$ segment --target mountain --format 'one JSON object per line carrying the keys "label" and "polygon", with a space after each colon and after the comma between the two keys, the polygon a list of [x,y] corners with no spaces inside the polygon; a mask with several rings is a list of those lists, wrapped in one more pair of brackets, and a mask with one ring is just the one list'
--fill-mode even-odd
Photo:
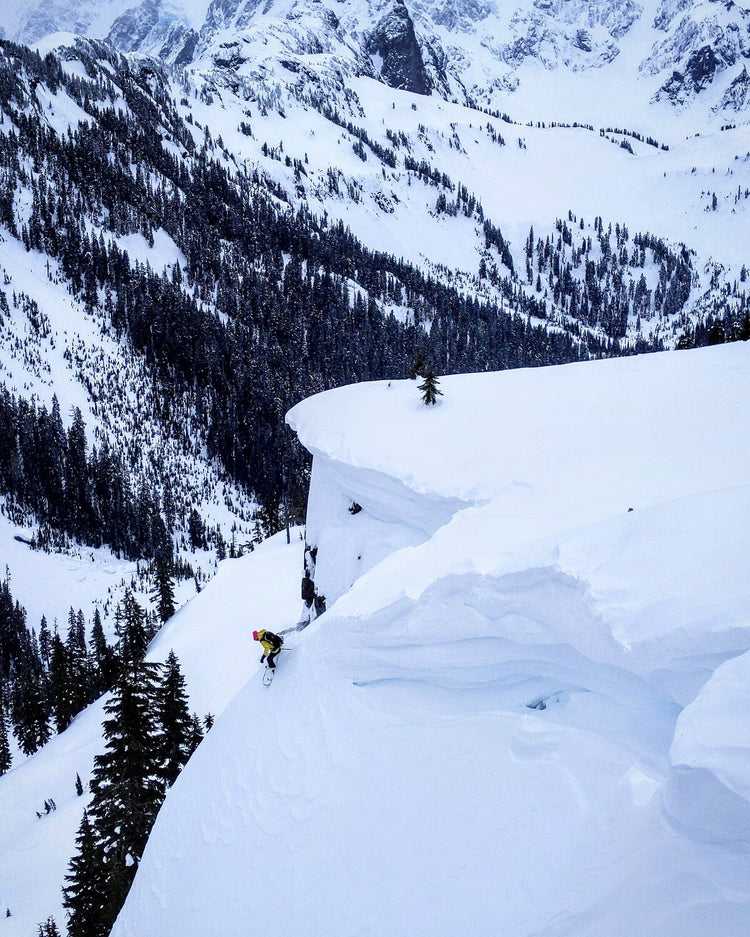
{"label": "mountain", "polygon": [[[6,44],[3,63],[3,218],[8,232],[0,256],[5,271],[9,392],[50,408],[56,398],[78,408],[89,439],[98,438],[96,459],[115,458],[118,483],[143,492],[141,520],[106,513],[127,500],[106,491],[84,494],[78,518],[68,517],[28,473],[20,485],[7,455],[6,484],[28,525],[36,514],[56,531],[152,558],[163,539],[221,550],[233,531],[246,541],[252,529],[277,530],[284,512],[302,513],[308,464],[283,426],[283,414],[297,399],[338,383],[403,375],[416,355],[428,356],[441,373],[540,364],[743,337],[750,326],[741,230],[744,223],[746,162],[738,160],[716,179],[716,163],[729,162],[746,128],[717,133],[708,149],[702,140],[672,148],[634,130],[518,123],[436,98],[388,89],[374,79],[334,73],[328,52],[317,71],[298,58],[277,57],[272,71],[221,43],[222,63],[173,74],[150,59],[116,52],[106,43],[66,38],[40,45],[45,57]],[[8,438],[18,437],[17,416],[9,413]],[[164,534],[149,503],[166,512]],[[612,185],[626,165],[629,185]],[[18,451],[18,465],[32,462],[31,452]],[[672,208],[685,195],[684,212]],[[582,176],[583,162],[597,169]]]}
{"label": "mountain", "polygon": [[[401,933],[545,935],[681,935],[745,934],[750,919],[747,701],[750,596],[742,569],[748,538],[747,342],[707,349],[441,379],[439,404],[426,408],[414,381],[374,382],[327,392],[298,405],[288,418],[314,456],[306,541],[280,535],[239,560],[226,560],[213,581],[173,617],[151,647],[154,660],[174,646],[184,665],[194,707],[218,714],[214,725],[168,794],[113,935],[198,933]],[[30,760],[0,780],[6,933],[16,937],[59,910],[59,884],[84,802],[73,790],[76,771],[85,781],[100,740],[99,703]],[[289,631],[273,686],[264,688],[247,633],[259,625]],[[299,632],[299,581],[304,546],[329,610]],[[33,811],[51,795],[58,810],[38,820]]]}
{"label": "mountain", "polygon": [[[706,524],[681,534],[697,555],[701,530],[719,543],[705,570],[723,577],[726,544],[743,543],[727,503],[714,502],[709,491],[747,484],[729,475],[737,396],[700,364],[663,370],[634,354],[747,341],[750,334],[747,270],[750,127],[747,120],[748,5],[729,2],[520,2],[512,6],[467,2],[111,2],[6,4],[0,62],[0,535],[7,567],[0,589],[0,679],[12,759],[0,853],[13,857],[7,927],[31,929],[59,910],[59,893],[83,805],[63,777],[86,776],[101,745],[102,700],[81,711],[67,730],[43,744],[58,722],[47,645],[53,633],[87,655],[98,615],[107,643],[116,639],[124,596],[136,592],[154,632],[160,624],[157,591],[170,574],[192,636],[183,643],[168,628],[155,638],[154,659],[165,659],[173,641],[182,656],[206,658],[187,675],[198,712],[223,709],[239,691],[249,667],[244,607],[280,586],[260,556],[264,538],[307,517],[308,553],[290,543],[282,611],[259,623],[285,628],[298,620],[298,577],[310,601],[330,612],[301,636],[300,659],[366,572],[389,578],[387,557],[437,540],[454,574],[474,563],[450,539],[488,496],[501,514],[486,513],[472,543],[524,520],[514,537],[545,536],[641,509],[658,512],[632,536],[645,553],[672,525],[665,499],[681,497]],[[394,467],[329,458],[334,438],[294,422],[316,465],[283,420],[298,402],[338,386],[400,381],[420,359],[448,391],[452,374],[528,370],[467,381],[467,396],[487,394],[503,412],[523,414],[524,423],[495,424],[516,463],[529,451],[546,470],[579,439],[576,468],[559,472],[574,500],[528,468],[505,478],[508,502],[482,474],[499,456],[476,442],[487,430],[463,416],[469,434],[447,452],[424,442],[424,452],[452,465],[449,481],[435,477],[427,465]],[[704,792],[692,772],[680,788],[664,754],[672,737],[682,764],[697,764],[711,726],[705,712],[740,678],[728,658],[745,650],[742,628],[723,627],[744,606],[742,597],[709,628],[707,611],[686,643],[673,619],[665,638],[643,639],[665,668],[658,675],[615,654],[591,681],[610,699],[610,678],[631,688],[616,701],[625,710],[643,690],[659,712],[649,764],[613,759],[643,793],[659,783],[670,828],[697,828]],[[338,429],[342,440],[377,433],[383,402],[368,390]],[[672,362],[721,361],[736,389],[743,384],[735,348],[652,357]],[[204,671],[224,670],[201,627],[210,624],[238,665],[222,691]],[[593,388],[531,374],[578,361],[602,378]],[[37,838],[48,851],[37,888],[14,863]],[[740,797],[742,787],[721,751],[700,765]],[[666,431],[679,413],[695,417],[700,450]],[[546,684],[521,705],[526,716],[547,712],[557,690]],[[672,533],[668,542],[703,593],[718,601]],[[21,741],[23,716],[33,702],[42,706],[35,739]],[[595,547],[617,562],[627,543],[604,535]],[[721,808],[741,832],[744,814],[719,787]],[[570,416],[600,398],[595,431]],[[699,848],[717,888],[724,903],[730,883]],[[646,589],[643,568],[622,572],[634,596]],[[726,836],[710,810],[705,829],[687,840]],[[249,587],[221,582],[230,567],[247,571]],[[449,601],[458,608],[478,586],[472,580]],[[676,877],[697,872],[660,854]],[[50,795],[60,807],[53,816],[35,817]],[[644,426],[666,393],[664,421]],[[571,440],[559,440],[546,422],[552,414]],[[231,638],[214,622],[217,616],[234,622]],[[104,689],[94,680],[78,709]],[[369,771],[374,755],[363,750],[359,770]],[[595,573],[572,562],[573,578]]]}
{"label": "mountain", "polygon": [[[132,5],[115,0],[105,4],[17,3],[9,8],[5,36],[15,41],[34,42],[51,32],[63,30],[109,40],[124,51],[140,51],[180,65],[212,56],[221,62],[221,49],[237,45],[240,57],[254,56],[273,38],[263,54],[326,55],[351,75],[368,74],[394,87],[497,108],[507,108],[515,97],[538,104],[538,73],[584,74],[586,86],[595,81],[601,96],[617,95],[618,82],[627,74],[631,115],[635,88],[638,109],[650,99],[680,106],[697,98],[727,116],[735,106],[718,94],[739,76],[750,51],[748,4],[719,0],[685,3],[680,0],[592,0],[527,0],[502,6],[477,0],[406,3],[402,0],[359,0],[355,3],[325,5],[287,0],[259,3],[254,0],[148,0]],[[545,98],[561,106],[569,86],[564,82],[555,95],[555,83],[547,81]],[[623,121],[629,112],[612,111],[610,102],[609,119]],[[548,117],[538,109],[533,118]],[[524,92],[529,84],[533,98]]]}

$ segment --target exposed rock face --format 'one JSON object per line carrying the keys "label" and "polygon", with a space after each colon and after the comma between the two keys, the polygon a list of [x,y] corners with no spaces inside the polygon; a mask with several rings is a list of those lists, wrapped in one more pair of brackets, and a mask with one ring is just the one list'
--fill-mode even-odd
{"label": "exposed rock face", "polygon": [[107,37],[109,41],[119,49],[126,52],[138,50],[159,21],[160,0],[144,0],[141,4],[128,10],[115,20]]}
{"label": "exposed rock face", "polygon": [[487,18],[492,10],[491,5],[483,0],[444,0],[436,2],[415,0],[412,9],[423,17],[429,18],[435,25],[442,26],[451,31],[460,30],[468,30],[476,23]]}
{"label": "exposed rock face", "polygon": [[163,61],[179,66],[188,64],[193,58],[199,37],[195,31],[175,22],[169,28],[165,37],[164,42],[159,51],[159,58]]}
{"label": "exposed rock face", "polygon": [[403,0],[395,0],[391,7],[378,23],[367,39],[367,51],[381,60],[380,72],[384,80],[391,86],[422,94],[430,93],[432,86],[422,56],[412,20]]}
{"label": "exposed rock face", "polygon": [[120,50],[127,52],[136,51],[155,56],[162,61],[177,65],[186,64],[192,59],[197,43],[198,37],[196,32],[177,20],[171,18],[171,14],[163,9],[161,0],[143,0],[140,4],[129,9],[115,20],[107,36],[107,40]]}
{"label": "exposed rock face", "polygon": [[[695,3],[684,0],[662,0],[653,25],[666,33],[665,37],[656,43],[641,66],[641,71],[654,75],[671,69],[670,77],[664,82],[654,96],[655,101],[665,100],[677,106],[686,105],[712,84],[718,75],[750,56],[750,11],[740,7],[731,0],[699,0]],[[740,74],[727,90],[722,101],[713,110],[735,110],[735,102],[743,102],[743,82]]]}
{"label": "exposed rock face", "polygon": [[713,49],[708,45],[691,54],[684,72],[674,71],[672,75],[656,95],[656,100],[660,100],[666,97],[673,103],[682,104],[705,88],[713,79],[720,62]]}
{"label": "exposed rock face", "polygon": [[714,110],[718,111],[739,113],[750,110],[750,75],[748,74],[747,67],[743,66],[742,70],[732,82],[725,92],[719,104]]}
{"label": "exposed rock face", "polygon": [[618,42],[641,16],[643,8],[634,0],[535,0],[530,10],[519,7],[509,23],[516,38],[506,44],[502,58],[510,65],[517,68],[526,58],[536,58],[549,69],[563,65],[576,69],[606,64],[614,59],[620,52]]}
{"label": "exposed rock face", "polygon": [[688,70],[688,60],[695,59],[692,69],[700,74],[706,71],[708,57],[704,50],[711,46],[718,67],[724,68],[732,65],[741,58],[750,56],[750,11],[739,8],[731,2],[721,3],[715,1],[684,5],[682,0],[672,0],[668,3],[663,3],[655,25],[667,31],[667,36],[655,44],[650,53],[641,66],[641,70],[654,75],[668,68],[678,69],[683,72]]}
{"label": "exposed rock face", "polygon": [[[88,4],[67,0],[45,0],[47,2],[29,3],[18,27],[8,38],[30,44],[50,33],[62,30],[85,35],[92,21],[92,13]],[[3,36],[7,32],[3,27]]]}
{"label": "exposed rock face", "polygon": [[692,6],[694,0],[662,0],[656,14],[654,21],[654,27],[660,30],[668,30],[676,16]]}
{"label": "exposed rock face", "polygon": [[246,3],[241,0],[212,0],[208,9],[204,25],[201,31],[202,35],[206,36],[217,30],[231,26],[241,11],[248,15],[258,6],[260,0],[252,0]]}

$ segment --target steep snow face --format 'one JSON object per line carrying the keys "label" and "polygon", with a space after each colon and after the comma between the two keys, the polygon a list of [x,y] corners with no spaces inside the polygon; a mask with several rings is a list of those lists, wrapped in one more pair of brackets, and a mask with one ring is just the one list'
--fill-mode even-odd
{"label": "steep snow face", "polygon": [[[105,749],[101,729],[104,698],[81,712],[66,731],[53,737],[44,748],[0,778],[0,855],[2,859],[2,937],[24,937],[35,932],[39,923],[52,915],[63,933],[65,920],[61,890],[75,846],[75,838],[88,797],[75,795],[76,773],[87,790],[94,757]],[[284,534],[266,541],[246,557],[221,563],[215,579],[181,608],[155,638],[149,650],[149,659],[164,662],[172,648],[178,656],[186,680],[191,709],[201,715],[219,715],[258,665],[252,630],[264,627],[279,631],[299,615],[298,581],[302,562],[302,542],[297,530],[288,546]],[[122,575],[132,576],[134,564],[112,563],[110,569],[96,569],[89,559],[79,562],[57,555],[37,565],[36,587],[43,594],[66,598],[78,606],[91,591],[101,594]],[[51,797],[58,809],[38,820],[37,814]],[[30,573],[21,570],[12,582],[23,587]],[[3,542],[4,555],[13,563],[14,549]],[[32,608],[43,607],[44,595],[37,596]],[[0,527],[2,539],[11,538],[3,523]]]}
{"label": "steep snow face", "polygon": [[[750,646],[750,590],[741,564],[750,546],[750,439],[743,413],[750,379],[750,347],[744,345],[558,368],[443,379],[440,404],[426,409],[411,383],[354,386],[318,396],[294,408],[289,420],[325,467],[313,476],[310,513],[322,541],[330,517],[329,565],[350,564],[363,516],[381,506],[395,532],[394,552],[372,567],[295,640],[269,690],[255,677],[238,693],[179,779],[160,814],[130,895],[113,931],[114,937],[185,933],[337,935],[427,933],[448,937],[469,931],[476,935],[612,937],[708,937],[715,932],[740,937],[750,928],[750,802],[746,782],[748,742],[741,698]],[[452,498],[457,512],[430,535],[419,513],[447,511]],[[363,509],[350,515],[345,507],[355,496]],[[344,543],[347,520],[354,543]]]}
{"label": "steep snow face", "polygon": [[467,503],[459,498],[442,496],[436,493],[415,498],[413,489],[387,472],[359,467],[321,453],[315,455],[308,503],[306,531],[308,544],[315,549],[315,582],[318,594],[324,596],[329,604],[343,595],[362,574],[399,549],[424,542]]}
{"label": "steep snow face", "polygon": [[671,752],[672,763],[710,770],[722,784],[745,800],[750,801],[750,716],[747,691],[750,680],[750,654],[745,653],[720,666],[701,690],[695,701],[682,712],[678,720]]}

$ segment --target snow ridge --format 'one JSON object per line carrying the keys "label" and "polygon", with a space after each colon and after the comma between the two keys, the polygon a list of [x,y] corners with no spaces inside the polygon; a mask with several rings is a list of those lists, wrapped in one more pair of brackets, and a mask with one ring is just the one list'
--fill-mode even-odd
{"label": "snow ridge", "polygon": [[[750,810],[746,782],[750,760],[742,696],[750,644],[750,594],[741,567],[750,528],[750,439],[739,416],[747,390],[748,346],[744,345],[532,371],[445,379],[440,404],[425,409],[410,382],[357,386],[327,393],[295,407],[289,418],[325,470],[312,479],[310,530],[318,530],[332,568],[361,548],[358,526],[381,507],[395,515],[400,490],[403,542],[361,576],[293,642],[269,693],[255,675],[233,700],[166,800],[130,896],[113,932],[116,937],[137,937],[147,924],[167,934],[219,926],[228,935],[245,933],[248,925],[266,934],[398,934],[421,929],[447,936],[465,932],[467,901],[472,909],[472,934],[630,936],[637,919],[639,934],[708,937],[721,920],[723,933],[741,937],[750,921],[747,881]],[[474,501],[415,544],[414,510],[449,494]],[[558,426],[553,400],[577,401],[585,433]],[[387,437],[349,420],[364,407],[378,409]],[[701,461],[689,441],[696,434],[713,453]],[[679,420],[686,396],[707,405]],[[634,461],[617,474],[608,467],[628,452]],[[532,412],[537,451],[522,433]],[[269,885],[285,897],[281,905],[266,900]],[[720,429],[710,427],[717,409],[729,417]],[[362,511],[348,511],[353,493],[362,498]],[[543,387],[547,409],[527,391]],[[480,414],[466,427],[469,401]],[[590,388],[587,399],[577,393],[579,379]],[[466,485],[469,474],[477,481],[470,499]]]}

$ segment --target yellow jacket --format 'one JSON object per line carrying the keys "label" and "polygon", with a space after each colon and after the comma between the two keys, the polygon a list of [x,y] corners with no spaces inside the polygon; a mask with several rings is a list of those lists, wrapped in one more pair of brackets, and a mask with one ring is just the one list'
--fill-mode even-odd
{"label": "yellow jacket", "polygon": [[257,638],[263,646],[265,655],[279,651],[283,643],[283,639],[277,635],[265,629],[257,631],[258,636]]}

